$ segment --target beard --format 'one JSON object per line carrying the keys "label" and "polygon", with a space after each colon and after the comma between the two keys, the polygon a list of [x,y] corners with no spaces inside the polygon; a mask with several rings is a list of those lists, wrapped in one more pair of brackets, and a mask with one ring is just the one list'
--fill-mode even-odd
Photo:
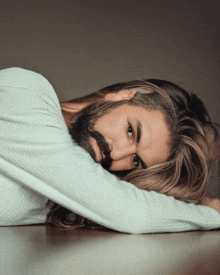
{"label": "beard", "polygon": [[106,101],[104,102],[90,105],[82,110],[78,115],[76,119],[71,123],[71,127],[69,131],[74,141],[80,146],[88,152],[95,162],[97,162],[95,152],[89,141],[91,137],[95,139],[101,151],[105,157],[100,163],[104,169],[108,170],[111,166],[113,161],[110,155],[111,150],[104,136],[99,132],[94,129],[95,122],[100,118],[118,106],[124,104],[124,101],[116,102],[112,102]]}

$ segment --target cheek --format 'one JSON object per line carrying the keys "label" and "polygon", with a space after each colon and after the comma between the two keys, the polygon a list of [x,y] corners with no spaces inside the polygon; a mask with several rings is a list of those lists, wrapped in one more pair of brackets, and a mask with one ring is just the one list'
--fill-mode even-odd
{"label": "cheek", "polygon": [[110,115],[110,117],[99,119],[101,120],[98,120],[94,127],[95,129],[96,130],[102,134],[105,138],[113,141],[113,140],[117,139],[122,131],[122,122],[121,120],[117,118],[117,119],[113,116],[112,118]]}

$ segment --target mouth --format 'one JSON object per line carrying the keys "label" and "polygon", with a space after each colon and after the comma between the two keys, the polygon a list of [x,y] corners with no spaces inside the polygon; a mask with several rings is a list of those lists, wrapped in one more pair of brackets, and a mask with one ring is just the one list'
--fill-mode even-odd
{"label": "mouth", "polygon": [[100,163],[104,158],[104,154],[103,153],[98,145],[97,141],[93,138],[91,136],[89,141],[95,153],[96,157],[96,161]]}
{"label": "mouth", "polygon": [[104,169],[109,170],[112,164],[113,160],[110,155],[111,150],[103,135],[96,131],[94,131],[90,133],[90,137],[88,141],[93,151],[94,155],[93,159],[95,160],[93,161],[100,163]]}

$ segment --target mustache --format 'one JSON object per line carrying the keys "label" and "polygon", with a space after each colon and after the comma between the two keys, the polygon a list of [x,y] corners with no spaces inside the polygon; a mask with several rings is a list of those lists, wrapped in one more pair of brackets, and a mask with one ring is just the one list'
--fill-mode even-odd
{"label": "mustache", "polygon": [[89,135],[95,139],[100,149],[103,153],[105,157],[101,162],[102,167],[107,170],[111,167],[113,160],[110,155],[111,151],[109,146],[104,136],[99,132],[95,130],[91,131],[89,131]]}

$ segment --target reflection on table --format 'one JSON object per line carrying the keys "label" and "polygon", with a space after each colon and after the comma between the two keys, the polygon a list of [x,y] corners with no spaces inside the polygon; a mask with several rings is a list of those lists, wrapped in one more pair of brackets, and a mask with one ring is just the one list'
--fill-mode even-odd
{"label": "reflection on table", "polygon": [[126,275],[137,275],[141,274],[146,275],[194,274],[199,275],[209,274],[220,275],[220,230],[208,231],[202,231],[179,233],[133,235],[114,232],[80,229],[71,230],[48,227],[42,225],[40,226],[0,227],[0,241],[1,255],[0,270],[2,275],[7,275],[11,274],[16,275],[79,275],[111,275],[115,274]]}

